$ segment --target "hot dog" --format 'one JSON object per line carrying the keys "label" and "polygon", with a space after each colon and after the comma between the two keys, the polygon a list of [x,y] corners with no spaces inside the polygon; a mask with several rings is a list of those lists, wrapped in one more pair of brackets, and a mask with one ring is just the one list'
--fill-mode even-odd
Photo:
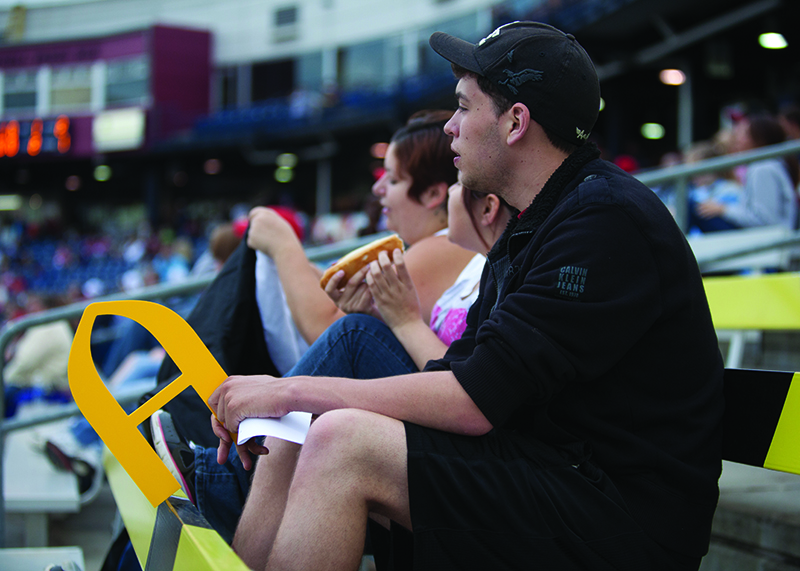
{"label": "hot dog", "polygon": [[377,259],[380,252],[385,251],[389,253],[390,257],[394,249],[404,250],[404,246],[402,241],[398,235],[394,234],[371,242],[347,254],[326,270],[323,275],[320,281],[320,285],[324,289],[332,276],[339,270],[344,270],[345,274],[340,284],[344,284],[357,272],[366,265]]}

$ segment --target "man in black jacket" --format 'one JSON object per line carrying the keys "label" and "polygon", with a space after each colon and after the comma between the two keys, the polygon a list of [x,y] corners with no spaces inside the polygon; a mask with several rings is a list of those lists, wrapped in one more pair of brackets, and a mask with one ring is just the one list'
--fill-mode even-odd
{"label": "man in black jacket", "polygon": [[[224,426],[235,432],[242,418],[281,415],[297,409],[319,414],[289,474],[280,472],[281,459],[268,456],[259,463],[234,546],[251,567],[274,569],[354,569],[361,554],[369,515],[389,524],[395,534],[413,533],[413,569],[696,569],[707,549],[721,463],[722,363],[697,264],[683,236],[657,197],[632,177],[602,160],[593,144],[585,144],[599,109],[599,87],[592,61],[573,37],[546,25],[527,22],[504,25],[475,45],[438,32],[431,37],[432,48],[455,65],[459,108],[447,126],[465,187],[498,194],[521,211],[489,254],[479,297],[469,313],[466,333],[421,373],[368,381],[312,378],[231,377],[209,400]],[[222,424],[214,425],[224,455],[232,444]],[[258,520],[269,509],[269,524]]]}

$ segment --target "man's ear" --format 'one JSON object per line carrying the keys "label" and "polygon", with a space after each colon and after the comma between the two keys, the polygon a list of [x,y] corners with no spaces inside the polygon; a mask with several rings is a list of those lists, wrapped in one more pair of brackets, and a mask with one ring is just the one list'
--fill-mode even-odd
{"label": "man's ear", "polygon": [[420,196],[420,202],[427,208],[434,210],[446,202],[448,198],[447,190],[448,186],[446,182],[442,182],[429,186]]}
{"label": "man's ear", "polygon": [[512,145],[523,139],[529,128],[531,120],[530,113],[526,105],[518,102],[513,104],[511,108],[506,113],[508,117],[509,125],[507,136],[507,144]]}

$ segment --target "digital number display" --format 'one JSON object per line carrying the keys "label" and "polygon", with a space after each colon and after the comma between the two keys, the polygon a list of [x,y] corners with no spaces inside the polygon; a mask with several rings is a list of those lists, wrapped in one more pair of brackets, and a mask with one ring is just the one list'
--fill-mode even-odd
{"label": "digital number display", "polygon": [[41,154],[65,154],[71,149],[70,121],[67,116],[62,115],[54,119],[38,119],[19,121],[15,120],[0,122],[0,157],[14,157],[20,155],[37,156]]}

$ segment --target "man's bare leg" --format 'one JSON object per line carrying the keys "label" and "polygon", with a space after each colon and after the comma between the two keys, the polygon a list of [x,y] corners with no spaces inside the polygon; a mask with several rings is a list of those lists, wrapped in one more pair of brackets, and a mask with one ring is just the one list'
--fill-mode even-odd
{"label": "man's bare leg", "polygon": [[325,413],[313,424],[301,452],[289,492],[288,501],[266,568],[275,570],[341,569],[349,571],[356,569],[362,556],[368,515],[374,512],[410,528],[405,430],[402,422],[381,415],[359,410],[345,409]]}
{"label": "man's bare leg", "polygon": [[301,447],[297,444],[274,438],[268,437],[264,444],[271,453],[258,458],[250,490],[232,542],[233,548],[250,568],[256,569],[263,567],[283,516],[289,489]]}

